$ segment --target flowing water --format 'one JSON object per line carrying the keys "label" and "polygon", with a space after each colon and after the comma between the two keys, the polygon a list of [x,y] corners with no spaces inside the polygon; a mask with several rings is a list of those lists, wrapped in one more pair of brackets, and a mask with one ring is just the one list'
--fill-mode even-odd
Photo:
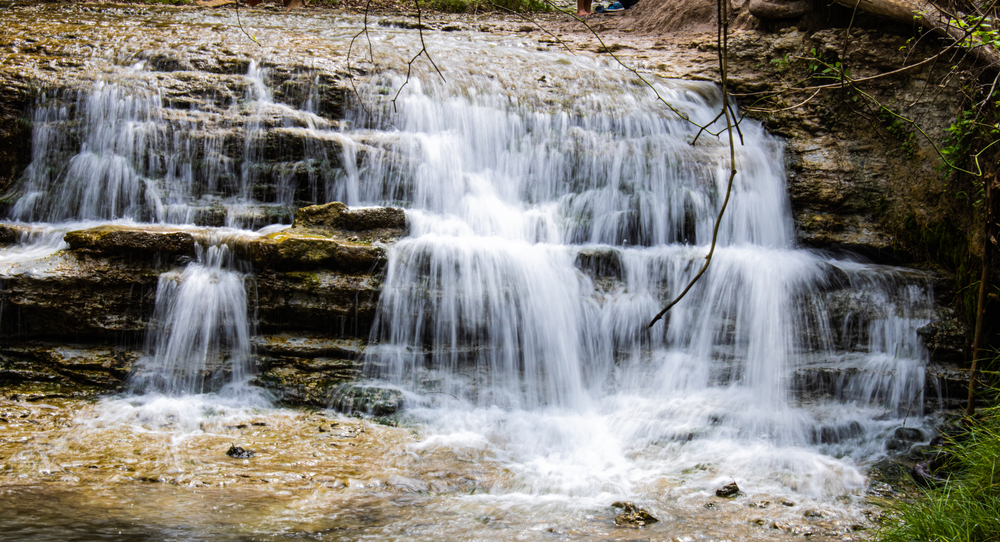
{"label": "flowing water", "polygon": [[[144,354],[129,382],[131,393],[90,404],[5,404],[5,420],[33,419],[36,427],[8,427],[3,468],[5,517],[1,536],[85,540],[115,536],[171,540],[322,539],[750,540],[806,534],[838,540],[867,525],[866,466],[886,455],[886,440],[902,425],[932,431],[923,409],[928,355],[915,330],[936,317],[928,275],[797,248],[783,169],[783,143],[747,119],[735,147],[737,175],[710,270],[664,321],[647,329],[651,317],[686,285],[703,263],[730,171],[727,134],[697,136],[701,124],[718,133],[719,90],[710,83],[650,79],[651,89],[623,69],[594,56],[539,52],[519,38],[436,32],[434,50],[445,80],[423,65],[412,78],[391,69],[364,76],[340,119],[323,116],[317,47],[342,48],[357,22],[336,17],[246,16],[265,40],[293,42],[315,60],[279,85],[257,51],[218,93],[178,108],[172,89],[160,87],[156,55],[103,55],[92,81],[73,90],[45,91],[34,110],[33,158],[9,218],[34,223],[39,237],[0,252],[5,272],[27,272],[61,247],[61,234],[84,220],[223,225],[248,229],[287,219],[294,206],[336,200],[352,205],[391,205],[406,208],[409,236],[391,245],[378,314],[363,361],[366,383],[404,391],[403,429],[272,407],[267,395],[250,386],[253,272],[233,256],[224,236],[204,235],[196,261],[161,274]],[[387,25],[372,32],[379,66],[403,66],[417,37]],[[615,528],[611,502],[632,499],[663,521],[640,531]],[[252,439],[262,456],[237,463],[205,459],[218,446]],[[303,157],[284,161],[268,149],[274,135],[302,141]],[[213,45],[211,34],[193,32],[171,61],[194,64],[183,52]],[[197,22],[180,11],[155,14],[164,31]],[[234,32],[231,14],[211,13],[196,24]],[[735,500],[716,498],[715,489],[735,480],[746,495]],[[817,386],[816,374],[833,374],[834,385]],[[288,80],[301,82],[302,93],[288,92]]]}

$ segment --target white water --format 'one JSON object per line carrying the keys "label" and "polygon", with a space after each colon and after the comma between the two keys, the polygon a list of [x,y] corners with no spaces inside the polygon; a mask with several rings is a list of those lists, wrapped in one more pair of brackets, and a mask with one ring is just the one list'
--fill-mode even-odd
{"label": "white water", "polygon": [[[242,94],[249,120],[234,125],[244,161],[238,165],[224,153],[225,131],[202,132],[209,122],[165,114],[163,99],[140,65],[130,79],[97,83],[75,100],[81,141],[71,141],[63,125],[72,119],[61,100],[36,109],[34,160],[12,217],[23,220],[112,219],[191,223],[200,209],[222,204],[227,225],[250,224],[240,209],[258,203],[292,205],[297,201],[290,178],[296,164],[286,164],[269,200],[253,201],[261,153],[257,137],[277,128],[262,117],[274,113],[282,127],[308,136],[307,160],[330,165],[324,140],[343,146],[343,168],[314,174],[311,197],[355,205],[385,204],[406,206],[411,235],[393,246],[365,369],[372,381],[407,391],[409,418],[422,432],[413,454],[443,449],[498,463],[512,475],[469,503],[499,502],[509,506],[595,508],[624,497],[661,509],[670,501],[692,502],[733,479],[749,494],[774,494],[824,502],[861,497],[863,465],[883,455],[886,436],[902,424],[922,426],[925,351],[914,331],[934,316],[927,278],[796,249],[782,166],[782,143],[748,120],[741,125],[745,144],[737,146],[738,175],[711,270],[664,322],[647,331],[649,319],[688,282],[703,261],[728,176],[728,141],[705,135],[691,146],[697,127],[679,118],[622,70],[592,60],[497,47],[488,54],[465,52],[469,73],[450,73],[447,84],[430,77],[412,79],[396,104],[376,107],[373,119],[355,110],[339,132],[314,115],[315,105],[276,104],[263,69],[251,63]],[[244,394],[250,352],[244,275],[218,245],[184,268],[164,273],[158,291],[155,324],[133,389],[149,395],[108,407],[111,421],[183,418],[188,432],[211,404],[257,405],[258,396]],[[698,123],[710,122],[720,105],[718,91],[710,84],[655,81],[659,94]],[[819,368],[843,370],[844,379],[832,397],[798,390],[800,372]],[[361,87],[364,100],[398,89],[403,80],[386,77]],[[495,79],[478,73],[487,56],[504,59],[506,70]],[[221,385],[225,399],[200,395]]]}
{"label": "white water", "polygon": [[[785,193],[781,143],[748,120],[742,123],[743,143],[737,142],[737,178],[710,270],[662,324],[646,330],[652,315],[683,288],[700,267],[728,179],[728,141],[704,135],[692,146],[698,127],[667,111],[646,88],[621,92],[629,78],[613,69],[602,69],[568,108],[548,107],[541,89],[522,90],[515,101],[496,82],[471,76],[452,84],[409,82],[393,110],[383,109],[374,124],[395,128],[384,134],[367,134],[366,141],[398,159],[365,163],[359,185],[369,201],[388,196],[409,208],[410,236],[393,246],[376,326],[366,358],[368,377],[409,391],[409,412],[432,435],[424,445],[479,450],[506,465],[516,477],[497,493],[658,500],[656,486],[680,484],[682,495],[703,495],[734,479],[749,493],[789,494],[823,500],[859,493],[865,483],[859,464],[881,456],[887,434],[904,422],[921,426],[926,352],[914,331],[934,316],[928,279],[795,249],[790,207]],[[657,91],[696,123],[710,123],[721,103],[712,85],[660,82]],[[796,389],[798,371],[826,367],[843,370],[853,366],[861,371],[844,377],[833,398]],[[549,78],[569,86],[572,76],[556,69]],[[572,70],[601,69],[578,60]],[[391,89],[402,80],[380,82]]]}
{"label": "white water", "polygon": [[146,393],[161,393],[174,396],[219,391],[222,396],[247,396],[262,395],[248,388],[252,373],[250,338],[251,334],[244,274],[236,270],[238,263],[225,244],[203,248],[199,245],[197,261],[160,275],[156,296],[156,306],[147,331],[146,355],[132,372],[129,384],[131,390]]}

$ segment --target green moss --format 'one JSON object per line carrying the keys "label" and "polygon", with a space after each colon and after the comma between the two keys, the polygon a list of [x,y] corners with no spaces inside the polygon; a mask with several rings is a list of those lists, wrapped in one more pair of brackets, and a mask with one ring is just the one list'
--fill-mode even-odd
{"label": "green moss", "polygon": [[312,291],[318,290],[321,286],[321,282],[318,276],[315,272],[303,271],[297,271],[285,273],[285,275],[289,281],[300,284]]}

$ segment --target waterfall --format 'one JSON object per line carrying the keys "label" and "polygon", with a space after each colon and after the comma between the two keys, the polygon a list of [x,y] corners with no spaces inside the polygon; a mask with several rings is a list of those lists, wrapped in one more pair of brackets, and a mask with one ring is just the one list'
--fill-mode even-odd
{"label": "waterfall", "polygon": [[[929,277],[796,248],[782,162],[783,144],[749,119],[741,122],[732,200],[720,225],[719,246],[708,272],[662,324],[646,329],[649,319],[690,281],[703,262],[729,177],[728,139],[715,117],[722,99],[713,84],[658,82],[654,90],[692,122],[664,107],[650,90],[626,88],[626,76],[610,71],[566,91],[577,101],[555,108],[543,89],[525,89],[514,100],[499,82],[473,75],[453,84],[411,80],[394,105],[354,119],[359,126],[396,128],[386,132],[356,131],[373,147],[359,171],[362,201],[391,201],[406,207],[411,235],[390,248],[385,284],[365,361],[368,378],[409,392],[411,412],[438,433],[479,435],[523,477],[520,491],[586,494],[609,490],[630,493],[650,470],[680,477],[693,455],[705,460],[704,488],[738,471],[741,482],[758,489],[788,487],[818,495],[855,491],[863,480],[853,463],[880,455],[884,436],[907,419],[921,425],[926,352],[915,331],[934,315]],[[832,391],[810,389],[801,375],[826,368],[840,372],[839,385]],[[548,78],[570,87],[570,76],[558,71]],[[695,138],[701,124],[721,135]],[[386,79],[377,84],[396,89],[403,81]]]}
{"label": "waterfall", "polygon": [[[417,73],[409,79],[383,72],[361,82],[344,119],[321,119],[316,73],[306,73],[308,91],[294,104],[266,66],[251,61],[231,92],[177,106],[140,63],[82,90],[45,94],[34,111],[33,162],[21,180],[11,218],[24,221],[111,220],[246,227],[284,220],[295,206],[341,199],[345,204],[404,206],[410,235],[390,246],[376,318],[362,361],[367,384],[401,389],[409,402],[404,421],[419,426],[422,440],[410,449],[474,449],[510,473],[494,491],[511,495],[650,496],[666,487],[701,493],[733,478],[750,491],[828,498],[854,494],[863,486],[862,466],[885,455],[885,438],[903,424],[930,428],[922,408],[928,355],[915,330],[935,318],[931,279],[925,274],[797,247],[783,164],[784,143],[747,118],[739,126],[732,200],[719,227],[719,246],[707,273],[659,325],[646,327],[653,315],[684,288],[705,260],[729,177],[729,139],[716,117],[724,98],[713,83],[651,80],[651,89],[623,70],[595,59],[497,45],[487,53],[457,38],[441,37],[466,69],[450,71],[446,82]],[[184,397],[218,391],[227,397],[250,397],[251,358],[245,269],[222,243],[205,243],[196,260],[161,274],[143,358],[128,385],[134,392]],[[836,385],[816,386],[817,375],[830,373]],[[394,55],[393,38],[376,45]],[[509,66],[492,75],[497,57]]]}
{"label": "waterfall", "polygon": [[129,388],[142,393],[156,392],[168,395],[197,394],[221,390],[223,395],[253,395],[248,388],[252,372],[250,339],[251,327],[248,317],[245,274],[238,270],[238,263],[225,244],[198,248],[197,260],[185,266],[161,274],[158,283],[154,313],[147,332],[145,355],[130,377]]}

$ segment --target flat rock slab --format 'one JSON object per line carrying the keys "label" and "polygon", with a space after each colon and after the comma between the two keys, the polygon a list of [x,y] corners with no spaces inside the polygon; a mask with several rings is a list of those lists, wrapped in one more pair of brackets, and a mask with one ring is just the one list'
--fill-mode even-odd
{"label": "flat rock slab", "polygon": [[136,227],[108,225],[89,229],[70,231],[63,237],[71,249],[110,254],[135,253],[181,255],[194,256],[196,252],[196,238],[191,232],[159,227]]}

